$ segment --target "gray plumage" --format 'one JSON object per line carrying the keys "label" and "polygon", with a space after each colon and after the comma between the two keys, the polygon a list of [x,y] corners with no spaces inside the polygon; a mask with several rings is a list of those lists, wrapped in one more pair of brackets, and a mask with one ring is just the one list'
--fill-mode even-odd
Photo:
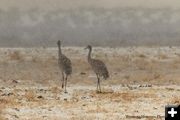
{"label": "gray plumage", "polygon": [[97,81],[98,79],[97,84],[97,92],[99,88],[99,92],[101,92],[100,81],[100,77],[103,77],[105,79],[109,78],[109,73],[105,64],[101,61],[96,59],[92,59],[91,56],[92,48],[89,44],[86,48],[87,49],[89,49],[88,58],[88,62],[91,66],[97,77]]}
{"label": "gray plumage", "polygon": [[58,61],[60,69],[61,69],[62,75],[62,87],[63,89],[65,85],[65,93],[67,93],[66,89],[67,81],[68,76],[71,75],[72,71],[72,67],[70,59],[68,58],[63,54],[62,55],[61,46],[61,42],[60,39],[57,43],[59,49],[58,53],[59,57]]}

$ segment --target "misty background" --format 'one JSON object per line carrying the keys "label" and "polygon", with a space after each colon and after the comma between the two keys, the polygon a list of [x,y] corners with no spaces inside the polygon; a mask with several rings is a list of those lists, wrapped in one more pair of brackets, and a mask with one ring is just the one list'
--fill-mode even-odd
{"label": "misty background", "polygon": [[107,46],[111,47],[118,46],[137,46],[141,45],[150,46],[167,46],[180,45],[180,9],[174,9],[169,7],[159,8],[138,7],[134,7],[118,7],[114,8],[92,7],[81,7],[70,9],[64,9],[60,8],[49,10],[43,10],[36,7],[27,10],[23,10],[17,7],[12,7],[8,9],[0,9],[0,47],[52,47],[56,46],[56,40],[62,40],[64,45],[73,46],[83,46],[89,44],[97,46]]}

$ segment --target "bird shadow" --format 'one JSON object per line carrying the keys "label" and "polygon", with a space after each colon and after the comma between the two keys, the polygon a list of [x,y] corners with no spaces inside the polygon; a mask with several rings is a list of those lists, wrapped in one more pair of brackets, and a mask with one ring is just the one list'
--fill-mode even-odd
{"label": "bird shadow", "polygon": [[97,94],[110,94],[114,93],[114,91],[96,91]]}

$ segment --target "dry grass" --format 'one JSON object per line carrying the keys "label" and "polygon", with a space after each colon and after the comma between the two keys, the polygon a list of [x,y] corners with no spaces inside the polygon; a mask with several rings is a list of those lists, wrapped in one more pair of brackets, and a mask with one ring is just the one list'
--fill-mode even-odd
{"label": "dry grass", "polygon": [[164,60],[164,59],[168,59],[168,56],[165,54],[160,53],[158,56],[158,58]]}
{"label": "dry grass", "polygon": [[169,102],[170,102],[170,104],[176,105],[180,105],[180,98],[178,97],[174,97],[172,98],[171,98]]}
{"label": "dry grass", "polygon": [[[133,75],[139,82],[152,82],[150,83],[156,82],[150,80],[161,79],[161,84],[168,82],[168,77],[163,76],[168,74],[167,70],[174,71],[178,71],[176,72],[171,72],[172,76],[178,76],[179,66],[179,56],[171,53],[161,51],[161,53],[158,52],[159,48],[134,48],[131,50],[132,48],[115,49],[103,48],[98,48],[93,51],[93,57],[103,60],[106,64],[111,76],[113,79],[111,83],[117,83],[122,84],[130,82],[130,83],[134,81]],[[58,65],[57,60],[57,49],[35,49],[16,49],[8,50],[4,49],[0,51],[1,55],[3,56],[0,62],[1,67],[0,72],[1,79],[11,79],[30,80],[34,81],[36,78],[37,82],[44,84],[50,83],[46,81],[50,80],[59,81],[61,76]],[[87,61],[87,52],[83,51],[82,52],[82,48],[63,48],[63,52],[71,59],[73,68],[73,72],[71,80],[73,84],[78,84],[82,83],[86,84],[90,84],[92,83],[90,76],[94,75]],[[175,80],[171,80],[175,83],[180,84],[180,82]],[[180,52],[177,48],[175,52],[178,55]],[[164,48],[164,50],[170,51],[171,48]],[[72,79],[76,78],[76,80],[72,80]],[[83,81],[81,80],[83,77]],[[8,62],[13,61],[14,62]]]}
{"label": "dry grass", "polygon": [[36,95],[34,90],[29,90],[25,92],[24,98],[25,98],[29,101],[35,101],[36,99]]}
{"label": "dry grass", "polygon": [[97,92],[92,92],[91,95],[95,97],[100,99],[101,100],[109,100],[113,102],[126,102],[131,103],[132,101],[136,101],[136,99],[147,98],[153,98],[158,97],[154,94],[150,93],[142,93],[126,92],[121,93],[115,92],[117,93],[109,92],[104,92],[100,94],[95,93]]}
{"label": "dry grass", "polygon": [[5,115],[5,114],[4,110],[10,106],[12,107],[18,104],[15,102],[15,98],[11,96],[9,97],[3,97],[5,96],[1,97],[0,102],[0,120],[6,120]]}
{"label": "dry grass", "polygon": [[[0,113],[6,113],[3,117],[10,119],[15,119],[13,115],[14,115],[21,120],[28,118],[41,120],[46,119],[72,119],[77,120],[82,119],[126,119],[124,115],[142,115],[141,113],[154,116],[163,115],[164,105],[168,104],[180,104],[179,90],[172,85],[180,86],[179,77],[180,79],[180,63],[179,58],[180,50],[176,48],[173,52],[170,48],[165,48],[158,52],[159,48],[119,48],[115,49],[107,48],[98,48],[93,51],[93,57],[103,60],[105,62],[110,73],[110,78],[107,80],[102,80],[101,84],[103,92],[98,94],[96,91],[96,77],[87,61],[87,52],[83,51],[82,48],[63,48],[63,52],[71,59],[73,68],[73,74],[68,80],[68,87],[67,85],[68,94],[64,94],[61,88],[61,76],[57,60],[57,49],[52,48],[50,49],[44,49],[0,49],[1,60],[0,61],[0,67],[1,85],[0,90],[1,94],[0,103]],[[173,87],[164,88],[164,84]],[[11,82],[16,79],[19,82]],[[163,50],[169,51],[164,53]],[[175,51],[178,55],[174,55]],[[150,119],[149,117],[144,119]],[[129,106],[134,106],[130,108]]]}
{"label": "dry grass", "polygon": [[148,65],[149,67],[149,62],[147,60],[143,59],[135,59],[134,63],[139,70],[146,70],[147,68]]}
{"label": "dry grass", "polygon": [[8,55],[11,61],[12,60],[23,61],[24,60],[22,54],[21,56],[20,51],[13,51],[8,54]]}
{"label": "dry grass", "polygon": [[141,58],[146,58],[147,56],[143,54],[138,54],[140,55],[136,55]]}
{"label": "dry grass", "polygon": [[5,120],[4,116],[2,111],[5,109],[5,104],[3,102],[2,104],[0,99],[0,119],[1,120]]}
{"label": "dry grass", "polygon": [[[1,105],[5,105],[6,112],[3,110],[5,114],[5,118],[13,118],[15,117],[22,120],[26,118],[43,120],[45,115],[47,119],[74,119],[74,120],[95,118],[104,119],[126,119],[124,118],[126,115],[137,116],[146,115],[148,119],[150,114],[152,114],[152,116],[162,115],[162,109],[159,107],[168,103],[179,104],[179,95],[174,92],[164,93],[169,91],[168,89],[159,87],[158,88],[150,87],[149,88],[143,87],[137,87],[133,90],[129,90],[128,87],[113,86],[109,87],[107,86],[104,88],[102,93],[98,93],[95,91],[95,87],[91,86],[75,86],[68,87],[69,92],[68,94],[64,94],[61,88],[54,85],[54,87],[41,86],[40,88],[37,84],[34,84],[34,88],[36,85],[36,89],[31,88],[28,83],[24,83],[15,87],[11,87],[11,90],[5,91],[13,91],[13,95],[7,96],[1,100]],[[173,96],[175,97],[173,99],[169,99],[169,96]],[[175,86],[173,92],[178,90]],[[154,113],[154,106],[156,111],[159,111]],[[151,107],[145,107],[147,106],[153,106]],[[25,88],[22,86],[26,86]],[[116,89],[116,91],[113,90]]]}

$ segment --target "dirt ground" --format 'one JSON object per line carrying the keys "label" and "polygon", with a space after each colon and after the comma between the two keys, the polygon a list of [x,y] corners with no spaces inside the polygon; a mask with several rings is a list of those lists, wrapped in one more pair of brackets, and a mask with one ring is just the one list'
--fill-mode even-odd
{"label": "dirt ground", "polygon": [[171,104],[175,105],[180,104],[180,48],[176,47],[148,47],[150,48],[142,47],[110,48],[94,48],[92,53],[94,58],[100,59],[105,62],[110,73],[110,78],[107,80],[101,80],[103,93],[96,93],[96,77],[87,62],[87,51],[80,47],[65,47],[62,52],[71,59],[73,67],[73,73],[68,81],[67,94],[65,94],[61,88],[61,76],[57,61],[57,48],[31,48],[27,49],[21,48],[1,48],[0,51],[0,97],[0,120],[57,120],[126,120],[164,120],[165,105]]}

